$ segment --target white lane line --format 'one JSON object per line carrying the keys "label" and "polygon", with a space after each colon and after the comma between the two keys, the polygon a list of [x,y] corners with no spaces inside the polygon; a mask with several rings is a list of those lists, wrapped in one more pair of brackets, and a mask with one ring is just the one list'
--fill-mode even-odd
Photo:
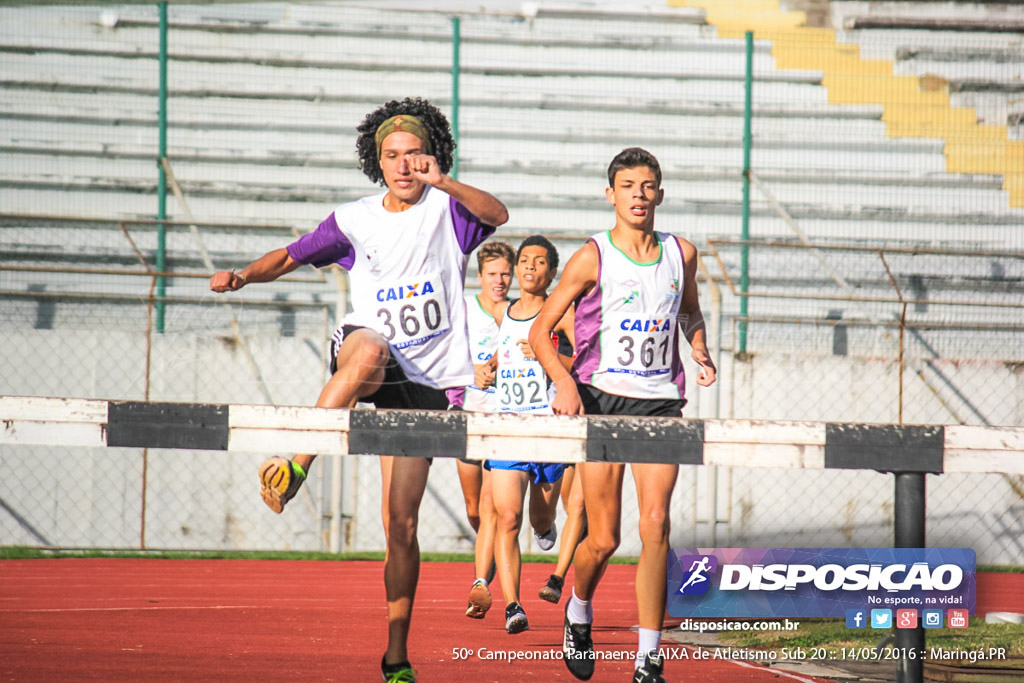
{"label": "white lane line", "polygon": [[162,610],[218,610],[241,609],[261,609],[266,608],[281,609],[280,606],[261,605],[216,605],[212,606],[158,606],[136,607],[113,607],[91,608],[64,608],[42,609],[0,609],[0,614],[50,613],[79,612],[137,611]]}

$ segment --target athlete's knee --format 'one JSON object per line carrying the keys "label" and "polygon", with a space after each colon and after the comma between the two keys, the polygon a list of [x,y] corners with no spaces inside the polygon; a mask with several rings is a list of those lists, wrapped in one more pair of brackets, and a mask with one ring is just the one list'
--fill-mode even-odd
{"label": "athlete's knee", "polygon": [[362,337],[354,342],[354,347],[350,350],[338,371],[350,373],[365,377],[383,370],[389,358],[390,352],[388,345],[381,340],[370,337]]}
{"label": "athlete's knee", "polygon": [[619,546],[621,540],[619,531],[616,529],[599,531],[591,530],[588,535],[587,542],[590,546],[591,550],[603,561],[611,557],[615,552]]}
{"label": "athlete's knee", "polygon": [[522,523],[522,512],[511,508],[504,508],[496,511],[496,526],[499,532],[512,533],[516,533],[520,530]]}
{"label": "athlete's knee", "polygon": [[468,518],[479,520],[480,512],[479,498],[464,496],[466,514]]}
{"label": "athlete's knee", "polygon": [[670,532],[670,518],[667,512],[661,508],[646,510],[641,512],[639,520],[639,533],[642,543],[652,543],[661,544],[667,542]]}
{"label": "athlete's knee", "polygon": [[478,514],[470,514],[467,509],[467,520],[474,532],[478,532],[480,528],[481,519]]}
{"label": "athlete's knee", "polygon": [[555,510],[544,506],[536,507],[531,506],[530,513],[530,521],[533,528],[542,532],[550,529],[555,520]]}
{"label": "athlete's knee", "polygon": [[583,517],[585,516],[585,505],[582,497],[570,497],[565,507],[567,516],[572,517],[576,516]]}
{"label": "athlete's knee", "polygon": [[418,521],[417,516],[394,512],[389,516],[388,529],[388,544],[392,547],[410,547],[416,542],[418,526]]}

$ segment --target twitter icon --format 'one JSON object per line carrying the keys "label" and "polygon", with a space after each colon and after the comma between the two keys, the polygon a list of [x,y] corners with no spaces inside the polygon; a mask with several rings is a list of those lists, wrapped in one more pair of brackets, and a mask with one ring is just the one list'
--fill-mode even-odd
{"label": "twitter icon", "polygon": [[877,629],[887,629],[892,627],[892,611],[889,609],[871,609],[871,627]]}

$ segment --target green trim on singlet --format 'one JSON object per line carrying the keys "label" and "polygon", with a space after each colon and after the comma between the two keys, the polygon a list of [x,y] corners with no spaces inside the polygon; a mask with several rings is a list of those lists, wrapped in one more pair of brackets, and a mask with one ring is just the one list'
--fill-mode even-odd
{"label": "green trim on singlet", "polygon": [[491,313],[488,313],[484,308],[480,302],[479,298],[479,294],[473,297],[481,311],[487,316],[492,318],[492,320],[496,320],[495,316]]}
{"label": "green trim on singlet", "polygon": [[662,257],[664,249],[662,241],[658,238],[657,233],[653,233],[653,235],[658,242],[659,250],[658,257],[652,261],[646,262],[639,262],[634,260],[615,244],[611,235],[611,230],[606,231],[609,243],[614,248],[628,260],[635,265],[640,266],[649,266],[658,264]]}

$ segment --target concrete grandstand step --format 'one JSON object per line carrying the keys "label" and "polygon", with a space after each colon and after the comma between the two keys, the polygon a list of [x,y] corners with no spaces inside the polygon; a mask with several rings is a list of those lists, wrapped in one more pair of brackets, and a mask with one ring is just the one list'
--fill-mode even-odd
{"label": "concrete grandstand step", "polygon": [[[569,139],[578,136],[652,137],[652,129],[672,137],[690,134],[702,138],[742,140],[742,107],[725,100],[704,99],[677,105],[666,99],[648,100],[646,110],[634,112],[635,129],[623,130],[620,121],[627,108],[617,104],[598,106],[585,98],[548,97],[541,109],[536,102],[517,100],[507,93],[504,98],[466,98],[460,103],[464,135],[531,134],[542,138],[557,134]],[[172,129],[234,130],[267,132],[352,135],[356,124],[379,102],[359,97],[327,97],[300,102],[286,97],[204,96],[201,92],[174,96],[168,123]],[[156,126],[156,98],[142,91],[126,92],[108,88],[95,88],[22,81],[5,81],[0,87],[11,96],[0,99],[0,111],[7,119],[59,123],[79,123],[106,126]],[[881,141],[886,139],[881,107],[839,107],[822,103],[788,108],[769,102],[755,107],[754,135],[780,141],[807,138],[809,126],[823,145],[834,139],[843,144],[851,138]],[[447,106],[446,98],[438,103]]]}
{"label": "concrete grandstand step", "polygon": [[[448,39],[451,34],[450,13],[404,7],[396,10],[321,4],[311,5],[275,3],[240,6],[229,4],[207,6],[180,4],[170,7],[169,20],[177,30],[196,28],[221,36],[236,34],[280,37],[288,34],[348,36],[371,32],[382,35],[404,36],[407,40]],[[519,13],[467,13],[463,20],[466,37],[486,37],[512,39],[524,37],[564,41],[566,36],[589,35],[599,40],[620,41],[634,40],[651,41],[678,40],[682,37],[694,38],[703,36],[703,13],[697,10],[669,10],[657,12],[560,11],[556,8],[542,7],[530,17]],[[157,11],[153,6],[123,6],[111,8],[75,8],[61,14],[65,24],[112,33],[125,29],[157,27]],[[35,21],[37,29],[46,29],[46,14],[23,12],[15,16],[22,21]]]}
{"label": "concrete grandstand step", "polygon": [[[866,205],[873,210],[914,213],[919,212],[1003,216],[1024,219],[1024,211],[1005,209],[999,183],[993,177],[987,184],[906,182],[892,173],[877,177],[836,173],[820,175],[769,172],[759,176],[779,202],[805,205],[823,211],[861,212]],[[305,201],[329,206],[338,201],[340,187],[357,187],[366,179],[354,165],[311,173],[303,166],[245,166],[172,160],[172,168],[186,198],[200,197],[268,201]],[[157,175],[152,160],[16,153],[6,155],[0,167],[0,180],[10,187],[33,188],[61,187],[68,190],[154,192]],[[606,182],[601,164],[554,167],[531,173],[529,169],[507,165],[485,167],[466,164],[463,180],[487,188],[501,197],[529,195],[544,203],[601,201]],[[738,170],[714,171],[711,164],[701,167],[675,165],[676,160],[693,165],[693,156],[670,149],[663,155],[666,187],[690,201],[738,201],[742,187],[737,181]]]}
{"label": "concrete grandstand step", "polygon": [[[614,76],[642,79],[721,80],[743,83],[745,77],[745,60],[742,52],[724,58],[721,51],[700,52],[700,44],[694,44],[686,51],[651,54],[643,50],[624,63],[620,51],[604,53],[598,48],[524,46],[517,49],[506,44],[495,43],[468,47],[461,52],[460,73],[466,76],[591,77]],[[297,41],[294,56],[278,51],[261,53],[258,48],[240,46],[237,51],[204,51],[200,48],[179,47],[168,55],[170,61],[187,70],[197,70],[205,66],[253,65],[267,69],[301,68],[305,70],[426,73],[450,71],[451,57],[445,52],[432,61],[428,55],[412,64],[398,58],[404,43],[382,46],[379,38],[371,42],[381,54],[375,55],[353,44],[343,53],[332,54],[307,44],[310,40]],[[22,38],[10,40],[0,47],[0,52],[8,55],[49,56],[133,61],[158,59],[150,38],[137,48],[116,46],[104,47],[83,42],[83,47]],[[754,77],[761,84],[783,83],[817,85],[822,81],[819,71],[776,71],[770,55],[759,55],[753,64]],[[589,58],[581,61],[581,52]]]}
{"label": "concrete grandstand step", "polygon": [[[602,169],[610,158],[625,146],[646,146],[663,158],[665,169],[696,167],[741,168],[743,147],[737,139],[722,139],[686,130],[666,136],[578,134],[567,135],[560,133],[509,135],[497,130],[463,137],[457,152],[462,163],[523,169],[585,166]],[[193,129],[178,129],[169,137],[168,154],[172,161],[189,161],[244,166],[307,167],[311,175],[323,176],[317,169],[356,168],[355,149],[340,144],[348,136],[303,133]],[[940,145],[924,141],[822,143],[806,135],[777,139],[756,135],[753,155],[759,167],[767,169],[830,169],[849,172],[851,176],[903,174],[922,178],[946,171]],[[74,123],[56,123],[47,119],[28,121],[11,118],[0,136],[0,147],[12,153],[34,154],[133,160],[154,158],[153,140],[156,131],[144,126],[111,126]],[[0,161],[0,167],[11,164],[11,159]]]}
{"label": "concrete grandstand step", "polygon": [[[803,230],[814,238],[839,238],[855,236],[865,239],[886,239],[898,234],[909,240],[942,241],[979,247],[998,248],[1014,243],[1019,236],[1019,221],[998,219],[983,216],[909,215],[882,211],[820,215],[796,206],[792,212]],[[8,213],[33,214],[44,206],[51,213],[108,218],[114,213],[128,217],[152,218],[156,211],[156,196],[111,190],[75,195],[56,188],[22,188],[3,185],[0,189],[0,203]],[[507,197],[513,219],[501,231],[520,234],[542,232],[573,233],[583,238],[612,225],[606,203],[590,202],[580,204],[542,205],[528,197]],[[217,221],[287,222],[300,226],[303,232],[313,230],[346,195],[340,194],[329,204],[288,201],[269,202],[207,197],[189,197],[189,205],[195,214]],[[687,201],[670,193],[659,212],[659,228],[698,241],[708,236],[739,235],[741,202],[700,203]],[[768,205],[756,201],[751,215],[751,234],[758,236],[792,236],[792,230]],[[172,200],[168,205],[169,219],[186,220]]]}

